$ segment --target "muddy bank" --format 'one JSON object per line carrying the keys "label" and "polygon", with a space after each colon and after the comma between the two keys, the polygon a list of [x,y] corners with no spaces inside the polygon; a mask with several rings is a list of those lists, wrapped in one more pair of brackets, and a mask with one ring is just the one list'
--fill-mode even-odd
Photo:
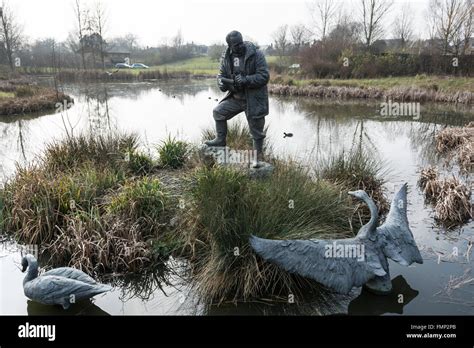
{"label": "muddy bank", "polygon": [[14,79],[0,81],[0,115],[16,115],[50,110],[54,110],[58,108],[58,103],[65,105],[75,102],[70,96],[50,88],[40,86],[31,78],[25,76]]}
{"label": "muddy bank", "polygon": [[326,86],[322,85],[314,86],[293,86],[277,84],[271,84],[269,87],[269,93],[276,95],[289,96],[301,96],[318,98],[337,99],[382,99],[403,102],[437,102],[463,104],[470,105],[474,103],[474,93],[467,91],[460,91],[453,93],[444,92],[433,89],[426,89],[412,86],[396,87],[386,89],[375,87],[369,87],[365,88],[348,86]]}

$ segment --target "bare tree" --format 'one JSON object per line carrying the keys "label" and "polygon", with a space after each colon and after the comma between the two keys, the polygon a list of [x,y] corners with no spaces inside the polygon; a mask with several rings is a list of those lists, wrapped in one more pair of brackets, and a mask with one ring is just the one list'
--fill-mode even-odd
{"label": "bare tree", "polygon": [[307,43],[309,39],[311,34],[307,28],[302,24],[298,24],[296,25],[295,25],[290,28],[291,40],[292,43],[295,48],[296,52],[299,52],[301,47],[306,43]]}
{"label": "bare tree", "polygon": [[383,24],[383,20],[386,15],[390,10],[393,4],[393,0],[360,0],[362,19],[362,24],[365,44],[368,47],[383,34],[384,30]]}
{"label": "bare tree", "polygon": [[74,7],[77,24],[77,36],[79,44],[80,53],[81,55],[82,67],[85,71],[86,67],[85,60],[84,37],[84,17],[86,17],[82,9],[80,0],[75,0],[75,9]]}
{"label": "bare tree", "polygon": [[[456,54],[458,54],[464,41],[464,36],[472,34],[472,0],[431,0],[430,5],[429,3],[432,18],[433,17],[436,34],[442,43],[442,50],[444,54],[450,53],[452,51]],[[466,27],[468,29],[466,33],[463,32]]]}
{"label": "bare tree", "polygon": [[414,20],[413,11],[409,3],[405,3],[400,10],[394,21],[393,26],[393,34],[394,38],[401,40],[401,48],[405,50],[407,42],[411,41],[413,37],[413,22]]}
{"label": "bare tree", "polygon": [[474,34],[474,4],[473,0],[466,0],[465,3],[466,10],[467,14],[462,29],[462,39],[463,41],[462,54],[466,54],[467,51],[471,42],[471,38]]}
{"label": "bare tree", "polygon": [[99,45],[102,68],[105,69],[105,45],[104,36],[106,29],[107,21],[107,17],[106,10],[102,2],[98,0],[95,4],[94,16],[95,28],[100,37]]}
{"label": "bare tree", "polygon": [[10,8],[6,1],[2,1],[0,9],[1,24],[0,33],[0,39],[3,49],[6,54],[9,65],[12,71],[15,69],[15,64],[13,55],[16,50],[20,48],[22,41],[22,28],[18,23],[14,13]]}
{"label": "bare tree", "polygon": [[322,41],[325,40],[332,26],[335,15],[338,10],[338,6],[335,0],[314,0],[310,5],[310,9],[316,29]]}
{"label": "bare tree", "polygon": [[172,41],[172,45],[175,49],[179,50],[182,46],[184,42],[184,41],[181,29],[179,29],[177,33],[173,38]]}
{"label": "bare tree", "polygon": [[282,25],[273,33],[273,37],[275,45],[275,49],[281,61],[282,58],[287,52],[289,44],[288,35],[288,25]]}

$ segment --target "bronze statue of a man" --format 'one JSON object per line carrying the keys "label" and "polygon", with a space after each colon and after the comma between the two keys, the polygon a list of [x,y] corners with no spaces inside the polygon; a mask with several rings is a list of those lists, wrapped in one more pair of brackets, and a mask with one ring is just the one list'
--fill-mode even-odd
{"label": "bronze statue of a man", "polygon": [[222,56],[219,75],[217,76],[218,86],[222,92],[228,92],[219,104],[213,109],[213,115],[216,125],[217,138],[206,142],[207,146],[226,146],[227,126],[227,121],[241,112],[245,112],[253,140],[253,147],[257,154],[257,160],[253,167],[259,167],[259,161],[263,161],[263,143],[266,135],[264,131],[265,119],[269,112],[269,106],[267,85],[270,77],[268,66],[263,53],[251,42],[244,41],[240,32],[232,31],[227,35],[226,40],[228,47]]}

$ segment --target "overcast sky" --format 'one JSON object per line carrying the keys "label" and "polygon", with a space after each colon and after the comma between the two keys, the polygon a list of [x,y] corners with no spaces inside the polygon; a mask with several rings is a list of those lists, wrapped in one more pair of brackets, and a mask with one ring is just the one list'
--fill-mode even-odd
{"label": "overcast sky", "polygon": [[[311,0],[157,0],[101,0],[107,11],[108,20],[106,38],[123,35],[130,32],[136,34],[140,39],[140,44],[154,46],[175,35],[181,29],[185,41],[207,44],[218,42],[224,42],[225,36],[228,32],[235,29],[240,31],[248,38],[255,40],[262,45],[269,44],[272,40],[272,34],[280,24],[312,23],[308,7]],[[73,0],[6,0],[16,13],[24,29],[24,33],[31,39],[52,37],[63,41],[75,27]],[[424,37],[426,30],[426,11],[428,0],[409,1],[413,11],[415,32],[417,36]],[[346,10],[358,15],[354,8],[360,0],[343,0],[339,1]],[[406,0],[396,0],[391,16],[387,17],[386,24],[391,24],[395,14]],[[96,0],[82,0],[82,4],[92,6]],[[386,36],[391,37],[390,28]]]}

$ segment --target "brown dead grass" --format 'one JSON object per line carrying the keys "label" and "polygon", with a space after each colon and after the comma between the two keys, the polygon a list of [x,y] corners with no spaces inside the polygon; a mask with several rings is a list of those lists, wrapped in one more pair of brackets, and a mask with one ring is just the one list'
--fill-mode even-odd
{"label": "brown dead grass", "polygon": [[435,219],[445,225],[462,224],[473,218],[473,209],[470,198],[472,190],[459,179],[453,176],[449,178],[440,178],[438,171],[435,167],[429,167],[422,170],[418,183],[422,190],[427,200],[434,205],[435,213]]}
{"label": "brown dead grass", "polygon": [[438,152],[447,155],[448,160],[455,159],[463,171],[470,172],[474,169],[474,122],[470,122],[469,124],[461,128],[449,127],[451,128],[445,128],[436,135],[436,144]]}

